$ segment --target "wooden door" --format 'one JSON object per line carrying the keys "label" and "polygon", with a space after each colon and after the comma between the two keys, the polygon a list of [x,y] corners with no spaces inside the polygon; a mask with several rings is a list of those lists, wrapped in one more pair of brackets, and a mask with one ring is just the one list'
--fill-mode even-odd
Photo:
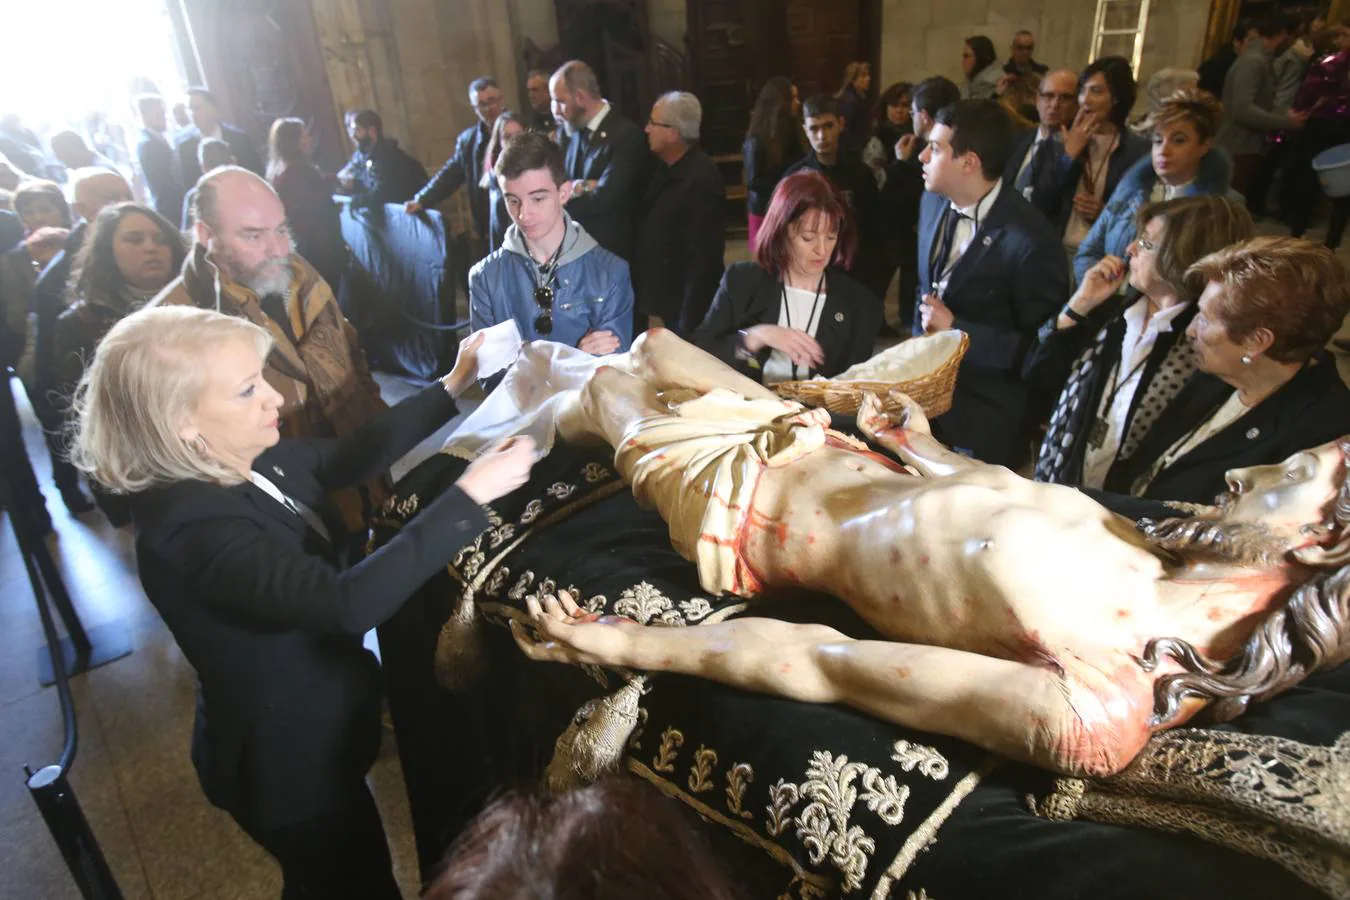
{"label": "wooden door", "polygon": [[863,20],[860,0],[786,0],[784,7],[788,53],[793,78],[803,99],[818,93],[834,94],[840,87],[845,66],[851,61],[868,58],[863,37]]}
{"label": "wooden door", "polygon": [[742,144],[753,98],[753,88],[749,48],[750,42],[745,3],[737,0],[688,0],[688,33],[695,84],[694,91],[700,99],[703,109],[700,144],[714,157],[739,153]]}

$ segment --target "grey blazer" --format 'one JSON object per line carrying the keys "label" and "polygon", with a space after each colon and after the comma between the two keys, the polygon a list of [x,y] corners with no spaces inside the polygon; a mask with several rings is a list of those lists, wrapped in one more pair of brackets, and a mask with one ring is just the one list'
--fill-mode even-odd
{"label": "grey blazer", "polygon": [[1273,111],[1275,88],[1271,54],[1258,42],[1248,49],[1234,62],[1225,79],[1222,100],[1225,118],[1215,142],[1233,155],[1256,154],[1263,152],[1266,132],[1285,129],[1289,124],[1287,116]]}

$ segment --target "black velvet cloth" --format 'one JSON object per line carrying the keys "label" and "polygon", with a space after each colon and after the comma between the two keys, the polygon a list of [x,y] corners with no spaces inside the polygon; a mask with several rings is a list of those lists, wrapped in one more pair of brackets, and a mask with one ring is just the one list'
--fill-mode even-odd
{"label": "black velvet cloth", "polygon": [[[859,882],[846,896],[927,897],[1124,898],[1148,897],[1303,898],[1321,896],[1279,867],[1192,838],[1089,822],[1053,822],[1030,813],[1024,795],[1049,793],[1053,780],[1048,774],[996,759],[964,742],[888,724],[843,707],[811,705],[738,691],[693,678],[657,673],[641,703],[646,714],[631,742],[626,767],[705,817],[708,840],[751,896],[841,896],[844,871]],[[537,465],[529,485],[493,504],[494,525],[443,574],[434,578],[380,633],[390,703],[424,871],[433,867],[457,831],[490,795],[505,787],[534,785],[553,754],[554,742],[587,700],[612,694],[624,682],[617,674],[527,661],[503,627],[484,627],[488,669],[462,694],[435,687],[432,658],[439,633],[466,582],[490,621],[503,622],[505,607],[523,608],[525,593],[567,588],[592,608],[668,625],[694,627],[743,601],[708,597],[699,587],[695,568],[674,553],[660,515],[640,508],[613,474],[606,451],[591,456],[561,445]],[[1350,695],[1344,666],[1239,719],[1239,726],[1327,744],[1350,724]],[[400,482],[395,511],[375,529],[378,543],[461,474],[464,462],[439,454],[416,468]],[[826,623],[856,637],[876,636],[841,603],[827,596],[804,595],[757,600],[745,614]],[[775,833],[774,797],[785,799],[795,787],[797,795]]]}

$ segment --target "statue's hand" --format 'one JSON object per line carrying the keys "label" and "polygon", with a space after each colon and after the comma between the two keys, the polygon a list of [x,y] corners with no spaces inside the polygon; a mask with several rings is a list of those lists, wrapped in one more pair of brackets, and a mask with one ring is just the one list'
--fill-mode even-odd
{"label": "statue's hand", "polygon": [[857,426],[864,435],[874,442],[880,442],[879,433],[891,428],[893,423],[889,415],[883,408],[881,402],[877,396],[870,392],[864,392],[857,416]]}
{"label": "statue's hand", "polygon": [[903,408],[898,420],[900,426],[910,431],[926,435],[931,435],[931,428],[925,412],[920,404],[908,395],[896,389],[891,389],[887,395],[892,404],[898,404]]}
{"label": "statue's hand", "polygon": [[527,596],[526,602],[531,622],[538,634],[537,638],[529,635],[521,621],[513,619],[509,625],[520,649],[532,660],[580,664],[625,665],[632,643],[633,632],[643,627],[624,617],[598,617],[577,606],[568,592],[562,591],[557,596],[547,595],[540,600]]}

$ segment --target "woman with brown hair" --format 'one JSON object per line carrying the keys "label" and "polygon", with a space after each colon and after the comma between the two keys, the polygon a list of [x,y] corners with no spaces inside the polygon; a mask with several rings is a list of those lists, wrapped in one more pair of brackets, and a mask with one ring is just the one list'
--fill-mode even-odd
{"label": "woman with brown hair", "polygon": [[634,778],[615,776],[580,789],[547,796],[515,794],[501,798],[484,810],[455,841],[441,874],[424,895],[426,900],[495,900],[508,897],[551,898],[555,900],[627,900],[637,896],[650,900],[737,900],[745,895],[731,882],[676,803]]}
{"label": "woman with brown hair", "polygon": [[868,101],[873,80],[870,65],[867,61],[859,60],[847,64],[839,90],[834,94],[839,117],[844,120],[843,140],[846,152],[859,153],[872,135],[872,116]]}
{"label": "woman with brown hair", "polygon": [[787,77],[777,76],[770,79],[761,90],[752,110],[748,130],[743,146],[743,164],[747,195],[748,242],[751,253],[755,251],[758,235],[775,189],[787,169],[800,159],[803,152],[799,122],[800,102],[797,88]]}
{"label": "woman with brown hair", "polygon": [[489,213],[489,253],[503,246],[506,230],[513,224],[494,169],[496,161],[506,144],[526,130],[524,123],[515,113],[505,109],[497,118],[492,128],[484,155],[483,173],[478,186],[487,192]]}
{"label": "woman with brown hair", "polygon": [[1226,198],[1203,196],[1147,204],[1134,215],[1138,236],[1126,247],[1126,259],[1108,255],[1087,271],[1077,290],[1058,317],[1044,324],[1025,365],[1025,376],[1045,392],[1058,391],[1058,399],[1037,459],[1035,480],[1101,489],[1118,457],[1131,453],[1195,371],[1195,354],[1183,336],[1202,286],[1185,277],[1189,267],[1209,254],[1252,236],[1254,225],[1242,205]]}
{"label": "woman with brown hair", "polygon": [[282,201],[298,253],[315,268],[336,294],[346,264],[347,248],[341,232],[338,210],[332,199],[336,184],[335,179],[322,173],[311,160],[314,147],[313,137],[303,121],[297,118],[282,118],[274,122],[269,135],[269,157],[266,174]]}
{"label": "woman with brown hair", "polygon": [[1301,451],[1350,434],[1350,394],[1324,347],[1350,311],[1350,271],[1329,249],[1298,239],[1263,235],[1209,255],[1188,270],[1186,279],[1202,290],[1187,335],[1195,351],[1197,373],[1161,415],[1133,453],[1118,460],[1106,478],[1105,489],[1152,499],[1209,502],[1228,487],[1225,473],[1239,468],[1276,463]]}

